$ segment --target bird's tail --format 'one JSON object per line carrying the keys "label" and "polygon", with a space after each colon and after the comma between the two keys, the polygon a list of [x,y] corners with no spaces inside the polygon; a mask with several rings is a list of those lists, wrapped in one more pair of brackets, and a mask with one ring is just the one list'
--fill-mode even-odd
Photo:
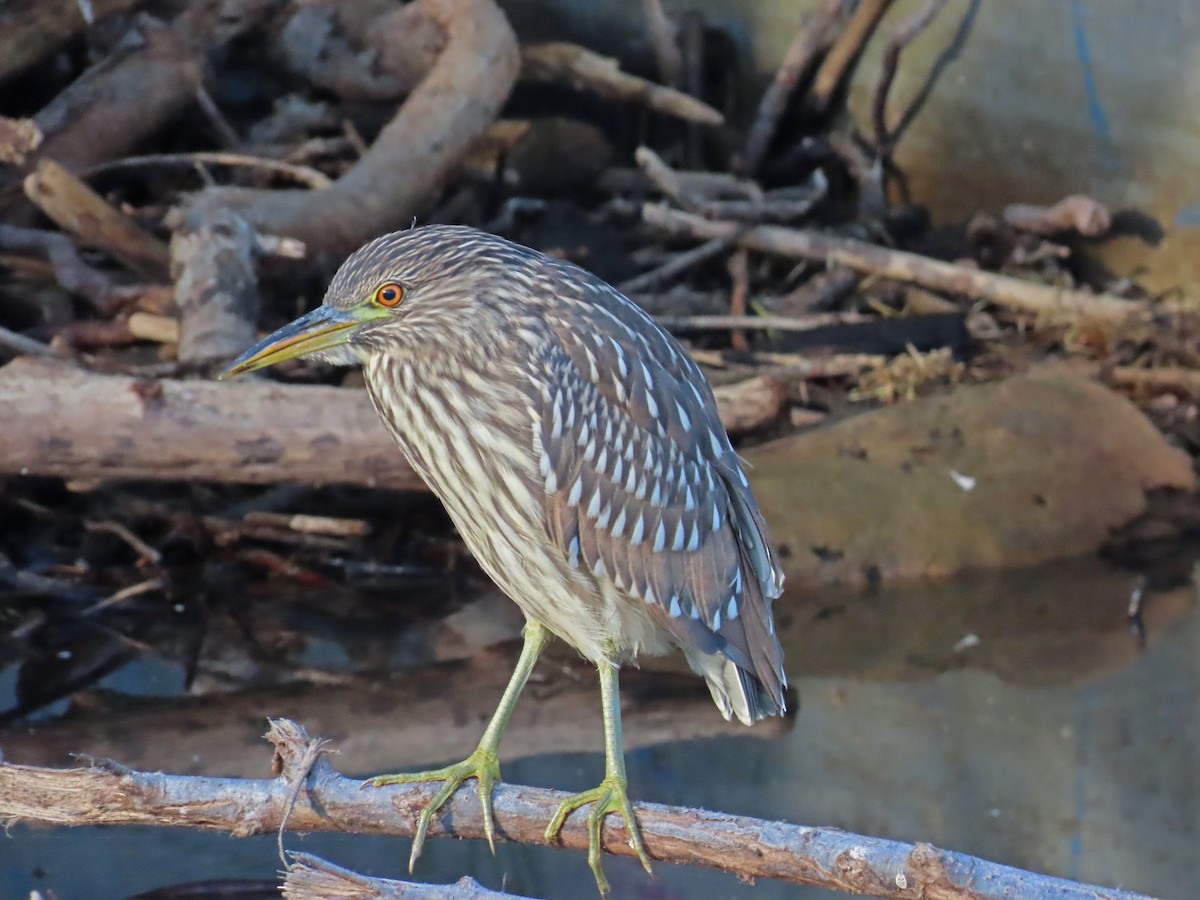
{"label": "bird's tail", "polygon": [[743,724],[752,725],[756,720],[769,716],[781,714],[785,711],[782,685],[767,686],[754,674],[746,670],[722,654],[706,654],[690,653],[686,656],[691,667],[705,678],[715,703],[726,720],[736,716]]}

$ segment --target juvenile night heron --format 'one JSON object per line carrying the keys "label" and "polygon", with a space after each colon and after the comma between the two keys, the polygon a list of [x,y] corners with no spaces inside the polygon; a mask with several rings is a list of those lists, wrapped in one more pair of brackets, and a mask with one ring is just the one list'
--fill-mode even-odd
{"label": "juvenile night heron", "polygon": [[649,872],[650,864],[628,797],[621,740],[617,669],[643,652],[657,654],[677,646],[706,681],[721,712],[747,723],[784,711],[785,675],[770,608],[784,581],[748,483],[718,416],[712,392],[694,360],[634,303],[600,279],[572,264],[471,228],[432,226],[382,236],[353,253],[337,272],[320,307],[272,334],[244,354],[225,374],[235,375],[303,355],[338,364],[363,363],[371,401],[408,461],[441,499],[470,550],[493,580],[519,605],[527,618],[520,661],[477,748],[465,761],[436,771],[380,776],[368,785],[441,780],[441,788],[420,815],[409,866],[421,852],[429,820],[467,778],[477,778],[489,843],[495,843],[491,793],[499,774],[497,748],[512,710],[549,635],[557,635],[594,663],[600,672],[607,771],[599,787],[564,799],[545,832],[554,841],[570,811],[588,804],[589,862],[603,894],[608,888],[600,864],[602,818],[612,811],[624,817],[631,845]]}

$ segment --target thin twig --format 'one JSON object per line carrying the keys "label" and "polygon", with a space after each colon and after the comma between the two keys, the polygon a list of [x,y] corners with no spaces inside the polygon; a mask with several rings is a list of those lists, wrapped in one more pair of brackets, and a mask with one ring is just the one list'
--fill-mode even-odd
{"label": "thin twig", "polygon": [[823,6],[802,25],[785,54],[772,82],[761,99],[755,119],[748,135],[739,168],[743,174],[754,174],[759,168],[774,137],[777,125],[799,80],[828,42],[827,32],[843,5],[844,0],[825,0]]}
{"label": "thin twig", "polygon": [[876,147],[880,156],[887,155],[892,145],[892,136],[888,129],[886,121],[886,104],[898,67],[899,59],[903,49],[919,35],[945,4],[947,0],[927,0],[920,9],[910,18],[901,23],[892,34],[887,42],[881,64],[881,72],[872,103],[872,120]]}
{"label": "thin twig", "polygon": [[314,189],[326,188],[332,184],[332,179],[312,167],[241,153],[205,151],[199,152],[150,154],[126,157],[90,167],[80,173],[81,177],[88,177],[98,174],[119,169],[152,166],[181,166],[192,167],[198,164],[256,168],[290,177],[298,183]]}
{"label": "thin twig", "polygon": [[878,318],[852,313],[839,314],[825,313],[799,317],[722,315],[666,316],[656,318],[659,325],[668,330],[678,332],[733,329],[754,330],[758,331],[771,330],[796,332],[837,325],[859,324],[868,321],[878,321]]}
{"label": "thin twig", "polygon": [[0,249],[12,252],[36,252],[44,255],[52,267],[56,281],[64,289],[89,301],[99,313],[106,316],[114,313],[118,305],[117,288],[107,275],[93,268],[83,261],[70,238],[61,232],[19,227],[0,223]]}
{"label": "thin twig", "polygon": [[[749,289],[749,254],[743,247],[731,255],[727,266],[731,280],[730,307],[730,318],[743,321],[746,317]],[[730,332],[731,345],[735,350],[744,351],[750,349],[746,333],[738,327]]]}
{"label": "thin twig", "polygon": [[824,115],[846,78],[847,73],[859,58],[864,47],[871,38],[884,14],[892,4],[892,0],[863,0],[857,6],[846,25],[841,31],[822,61],[813,79],[813,83],[806,104],[807,110],[814,115]]}
{"label": "thin twig", "polygon": [[[680,42],[682,58],[682,87],[688,96],[698,98],[704,96],[706,62],[705,58],[706,44],[705,37],[707,26],[704,17],[698,10],[689,9],[681,16],[680,33]],[[698,125],[690,123],[686,127],[684,147],[684,159],[689,168],[697,169],[702,167],[703,156],[702,137]]]}
{"label": "thin twig", "polygon": [[109,520],[97,521],[84,520],[83,524],[86,531],[94,533],[100,532],[114,534],[139,554],[138,565],[142,566],[147,564],[158,565],[162,560],[162,555],[158,550],[148,544],[126,526],[118,522]]}
{"label": "thin twig", "polygon": [[[284,835],[289,818],[292,814],[305,784],[317,763],[327,751],[328,741],[322,738],[310,739],[302,727],[286,719],[271,720],[271,728],[267,738],[276,740],[277,757],[282,763],[282,775],[289,786],[284,804],[284,811],[277,830],[277,849],[282,864],[287,868],[288,864],[284,846]],[[293,748],[300,748],[300,752],[289,759],[284,756]],[[284,739],[281,735],[286,735],[288,739]]]}
{"label": "thin twig", "polygon": [[[888,132],[884,123],[886,139],[883,149],[885,157],[890,156],[904,133],[914,120],[932,92],[937,81],[945,70],[957,57],[965,43],[975,19],[981,0],[969,0],[968,8],[964,13],[954,34],[945,48],[938,56],[928,75],[913,99],[901,115],[896,126]],[[935,14],[945,0],[926,0],[926,9],[933,9],[931,14]],[[919,10],[918,17],[926,11]],[[882,102],[886,104],[886,95]]]}
{"label": "thin twig", "polygon": [[196,89],[194,93],[197,103],[201,110],[209,121],[221,142],[227,149],[235,149],[242,146],[242,140],[219,108],[214,99],[202,83]]}
{"label": "thin twig", "polygon": [[548,42],[527,45],[521,50],[522,78],[528,80],[563,83],[613,99],[643,104],[649,108],[691,122],[712,125],[722,124],[725,118],[719,111],[693,96],[622,71],[616,60],[567,42]]}
{"label": "thin twig", "polygon": [[730,243],[724,239],[714,239],[673,257],[658,267],[626,280],[617,285],[618,289],[627,294],[646,290],[660,285],[688,270],[728,250]]}
{"label": "thin twig", "polygon": [[15,355],[38,356],[48,356],[52,357],[57,355],[51,347],[38,341],[31,339],[0,325],[0,349],[9,351]]}
{"label": "thin twig", "polygon": [[[119,590],[107,597],[85,608],[79,613],[83,617],[90,616],[140,595],[164,589],[167,583],[160,577],[155,577]],[[147,645],[139,644],[139,649],[147,650]]]}
{"label": "thin twig", "polygon": [[643,11],[658,65],[660,78],[668,86],[678,88],[682,81],[683,61],[677,38],[676,27],[664,10],[661,0],[643,0]]}
{"label": "thin twig", "polygon": [[811,356],[795,353],[719,351],[704,351],[694,350],[691,354],[697,362],[714,368],[729,369],[748,369],[759,375],[767,375],[782,378],[836,378],[857,375],[863,371],[877,368],[887,363],[887,357],[875,354],[838,354]]}
{"label": "thin twig", "polygon": [[[764,193],[753,181],[713,177],[713,173],[695,172],[674,169],[649,147],[641,146],[635,153],[635,159],[656,188],[683,208],[710,218],[729,219],[758,223],[772,222],[789,223],[808,215],[828,193],[828,182],[822,170],[815,170],[809,186],[783,188]],[[737,199],[712,199],[712,193],[742,193]]]}

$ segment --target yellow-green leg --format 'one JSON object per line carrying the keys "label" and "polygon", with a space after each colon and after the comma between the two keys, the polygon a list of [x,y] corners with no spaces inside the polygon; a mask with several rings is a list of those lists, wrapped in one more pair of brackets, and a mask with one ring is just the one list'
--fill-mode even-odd
{"label": "yellow-green leg", "polygon": [[493,853],[495,836],[492,794],[495,782],[501,780],[497,752],[503,734],[517,701],[548,638],[548,633],[541,624],[528,619],[524,631],[524,644],[514,671],[498,705],[477,747],[466,760],[440,769],[416,773],[402,773],[377,776],[364,782],[364,786],[376,787],[393,784],[442,781],[442,786],[421,812],[414,837],[409,866],[411,872],[422,851],[430,820],[449,799],[463,782],[473,777],[478,780],[478,793],[482,804],[485,833]]}
{"label": "yellow-green leg", "polygon": [[589,837],[588,860],[601,895],[607,897],[609,891],[609,884],[603,872],[601,862],[601,831],[604,817],[611,812],[617,812],[624,818],[629,836],[629,842],[647,872],[651,872],[651,864],[627,794],[627,781],[623,756],[619,696],[619,669],[611,663],[598,664],[602,699],[605,740],[606,774],[599,787],[570,796],[562,801],[546,829],[545,837],[548,842],[556,841],[567,817],[574,810],[591,803],[587,818]]}

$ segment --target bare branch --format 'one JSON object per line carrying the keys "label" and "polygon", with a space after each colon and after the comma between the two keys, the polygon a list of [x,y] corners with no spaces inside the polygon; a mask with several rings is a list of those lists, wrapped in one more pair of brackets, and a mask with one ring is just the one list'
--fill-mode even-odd
{"label": "bare branch", "polygon": [[52,268],[57,282],[63,289],[87,299],[101,315],[112,315],[118,306],[116,287],[107,275],[84,262],[69,237],[59,232],[13,226],[0,223],[0,250],[8,252],[36,252],[45,256]]}
{"label": "bare branch", "polygon": [[703,240],[727,238],[754,250],[830,263],[950,293],[962,294],[1031,314],[1062,315],[1113,321],[1148,319],[1156,312],[1169,310],[1165,304],[1151,306],[1114,296],[1064,289],[966,267],[856,240],[777,226],[746,227],[739,223],[714,221],[663,206],[647,204],[642,211],[646,223]]}
{"label": "bare branch", "polygon": [[0,11],[0,81],[31,66],[92,24],[139,6],[142,0],[91,0],[92,20],[88,21],[81,13],[78,0],[9,0]]}
{"label": "bare branch", "polygon": [[[296,724],[275,720],[267,737],[276,745],[277,779],[234,779],[142,772],[111,763],[98,763],[89,768],[56,770],[0,763],[0,820],[63,824],[149,824],[223,829],[239,837],[271,832],[285,825],[290,830],[412,835],[418,813],[431,796],[434,785],[411,784],[364,790],[358,781],[343,777],[309,747],[315,742]],[[649,853],[658,860],[723,869],[750,878],[765,877],[887,898],[969,898],[1054,897],[1058,900],[1135,900],[1139,895],[1035,874],[923,844],[908,844],[844,832],[653,804],[634,805]],[[504,784],[495,789],[495,818],[501,840],[542,845],[545,823],[566,793]],[[485,838],[481,810],[473,783],[459,789],[429,827],[430,837]],[[633,855],[623,821],[611,816],[604,823],[601,843],[610,854]],[[579,849],[587,846],[586,810],[570,815],[560,837],[563,846]],[[293,810],[287,814],[294,771],[315,758]]]}
{"label": "bare branch", "polygon": [[487,128],[507,97],[518,74],[520,62],[516,40],[504,15],[491,0],[418,0],[423,11],[442,25],[450,38],[434,65],[361,159],[331,186],[321,190],[270,190],[227,187],[207,189],[192,199],[188,212],[202,220],[209,211],[230,207],[259,232],[300,238],[312,254],[348,252],[376,235],[408,224],[413,214],[420,211],[441,189],[473,140]]}
{"label": "bare branch", "polygon": [[168,250],[165,244],[124,213],[114,207],[60,164],[44,158],[24,181],[26,196],[62,228],[73,234],[83,243],[102,248],[114,256],[131,269],[154,281],[166,281],[168,272]]}
{"label": "bare branch", "polygon": [[641,103],[654,110],[689,121],[713,125],[721,124],[725,119],[718,110],[690,95],[622,71],[615,59],[603,56],[578,45],[564,42],[549,42],[529,45],[522,49],[522,77],[527,80],[563,82],[618,100]]}
{"label": "bare branch", "polygon": [[683,60],[677,37],[677,28],[665,11],[661,0],[643,0],[643,11],[658,65],[660,78],[666,85],[677,88],[682,84]]}
{"label": "bare branch", "polygon": [[675,255],[657,267],[625,281],[618,285],[619,289],[628,294],[646,290],[668,281],[686,271],[727,251],[730,245],[727,240],[717,239],[702,244],[690,250]]}
{"label": "bare branch", "polygon": [[142,15],[106,59],[89,69],[34,116],[45,138],[35,157],[55,160],[69,169],[82,168],[120,155],[156,132],[168,120],[194,101],[209,56],[283,5],[279,0],[207,0],[191,3],[169,24]]}
{"label": "bare branch", "polygon": [[31,356],[54,356],[54,350],[49,346],[38,341],[20,334],[0,325],[0,351],[5,351],[14,355]]}
{"label": "bare branch", "polygon": [[858,5],[826,55],[816,73],[806,104],[808,111],[815,115],[822,115],[826,113],[850,71],[861,55],[863,49],[874,33],[881,19],[892,4],[892,0],[862,0]]}
{"label": "bare branch", "polygon": [[827,33],[843,4],[843,0],[825,0],[823,6],[800,28],[788,49],[772,83],[762,97],[755,120],[748,135],[739,169],[745,174],[754,174],[760,166],[775,134],[776,127],[799,80],[828,42]]}
{"label": "bare branch", "polygon": [[881,65],[881,74],[872,101],[872,119],[877,150],[882,155],[888,153],[893,142],[893,135],[889,132],[886,121],[886,102],[898,68],[900,55],[904,48],[916,38],[945,4],[946,0],[926,0],[923,6],[910,18],[900,24],[888,40]]}

